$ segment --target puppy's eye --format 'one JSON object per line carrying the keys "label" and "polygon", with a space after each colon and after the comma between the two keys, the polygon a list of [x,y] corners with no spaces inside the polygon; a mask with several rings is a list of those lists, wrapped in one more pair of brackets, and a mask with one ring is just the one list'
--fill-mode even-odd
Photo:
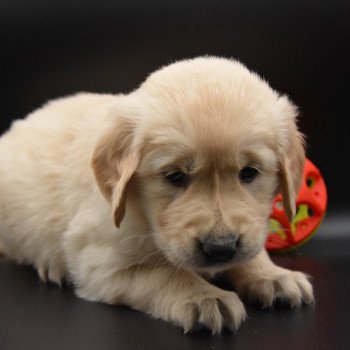
{"label": "puppy's eye", "polygon": [[186,187],[188,184],[190,180],[189,176],[184,173],[180,171],[176,171],[176,172],[169,174],[165,175],[166,180],[176,187]]}
{"label": "puppy's eye", "polygon": [[244,183],[250,183],[255,179],[259,172],[258,170],[252,167],[248,166],[246,167],[245,167],[239,172],[239,176],[240,180]]}

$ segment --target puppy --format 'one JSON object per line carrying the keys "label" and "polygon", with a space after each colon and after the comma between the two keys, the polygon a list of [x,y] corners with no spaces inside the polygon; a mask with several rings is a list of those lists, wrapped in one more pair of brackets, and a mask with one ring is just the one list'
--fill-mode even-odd
{"label": "puppy", "polygon": [[[254,299],[269,307],[280,298],[294,306],[313,303],[312,287],[306,276],[274,265],[264,249],[272,200],[275,194],[282,190],[284,207],[289,217],[293,217],[304,161],[303,138],[296,126],[296,109],[287,98],[272,90],[268,84],[237,61],[213,57],[200,57],[172,64],[153,73],[138,89],[127,95],[81,94],[53,101],[14,124],[0,139],[0,245],[5,255],[19,262],[34,265],[41,279],[60,283],[64,278],[74,284],[77,295],[85,299],[115,304],[124,304],[180,326],[187,332],[203,324],[215,335],[224,328],[237,329],[247,315],[240,298]],[[236,292],[223,290],[209,283],[203,276],[211,276],[222,272],[235,287]]]}

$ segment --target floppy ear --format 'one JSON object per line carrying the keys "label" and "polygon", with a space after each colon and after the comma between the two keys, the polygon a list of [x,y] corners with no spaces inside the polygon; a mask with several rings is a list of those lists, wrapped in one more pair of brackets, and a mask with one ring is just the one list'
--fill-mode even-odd
{"label": "floppy ear", "polygon": [[292,221],[292,219],[296,213],[296,201],[298,193],[302,183],[305,158],[304,143],[304,137],[298,130],[293,118],[289,126],[289,146],[280,160],[280,166],[281,182],[283,203],[284,209],[290,221]]}
{"label": "floppy ear", "polygon": [[112,206],[113,214],[115,225],[119,228],[121,222],[125,214],[126,204],[126,197],[128,184],[138,165],[140,157],[140,152],[134,141],[134,123],[126,118],[119,117],[114,124],[99,140],[93,154],[92,165],[98,185],[102,193]]}

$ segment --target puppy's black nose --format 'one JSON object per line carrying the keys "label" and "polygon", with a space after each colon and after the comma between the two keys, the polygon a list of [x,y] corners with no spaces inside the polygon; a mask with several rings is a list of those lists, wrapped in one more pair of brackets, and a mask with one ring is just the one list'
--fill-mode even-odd
{"label": "puppy's black nose", "polygon": [[209,263],[221,263],[226,262],[232,259],[234,255],[236,250],[237,240],[236,236],[232,235],[227,235],[220,237],[209,235],[205,237],[200,240],[200,247],[205,258]]}

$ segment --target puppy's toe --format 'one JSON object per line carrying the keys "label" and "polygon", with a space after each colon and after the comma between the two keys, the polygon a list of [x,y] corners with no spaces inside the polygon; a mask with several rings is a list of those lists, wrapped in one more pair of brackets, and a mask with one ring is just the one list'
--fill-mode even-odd
{"label": "puppy's toe", "polygon": [[239,298],[236,293],[228,293],[223,295],[218,299],[219,309],[224,321],[224,326],[234,332],[240,327],[241,323],[245,320],[247,316],[244,305]]}
{"label": "puppy's toe", "polygon": [[200,313],[199,322],[212,331],[212,334],[216,334],[220,333],[223,325],[223,321],[222,316],[219,309],[218,301],[214,298],[208,298],[201,301],[199,307],[199,315]]}
{"label": "puppy's toe", "polygon": [[219,292],[211,292],[198,294],[190,297],[188,301],[183,301],[179,304],[175,305],[176,309],[173,308],[173,320],[184,329],[185,333],[196,330],[202,326],[204,326],[210,330],[213,335],[221,332],[223,328],[227,328],[233,331],[237,330],[246,317],[245,309],[241,301],[235,293],[219,290]]}
{"label": "puppy's toe", "polygon": [[172,307],[170,319],[176,324],[183,328],[185,334],[194,331],[198,328],[198,324],[199,314],[197,306],[193,303],[181,303],[179,306],[176,302]]}
{"label": "puppy's toe", "polygon": [[50,267],[43,265],[41,265],[37,267],[37,271],[40,279],[42,282],[46,283],[50,281],[57,284],[61,286],[62,280],[64,276],[64,272],[62,268],[59,266]]}
{"label": "puppy's toe", "polygon": [[288,304],[292,307],[300,307],[303,303],[307,304],[311,304],[314,302],[313,289],[311,284],[308,279],[307,275],[300,272],[285,270],[284,272],[280,272],[261,279],[250,281],[246,281],[244,285],[240,287],[240,293],[252,301],[257,301],[261,303],[263,307],[271,307],[276,300],[280,300],[284,303]]}
{"label": "puppy's toe", "polygon": [[48,281],[48,272],[45,266],[44,266],[41,265],[37,267],[37,270],[40,280],[45,283]]}

